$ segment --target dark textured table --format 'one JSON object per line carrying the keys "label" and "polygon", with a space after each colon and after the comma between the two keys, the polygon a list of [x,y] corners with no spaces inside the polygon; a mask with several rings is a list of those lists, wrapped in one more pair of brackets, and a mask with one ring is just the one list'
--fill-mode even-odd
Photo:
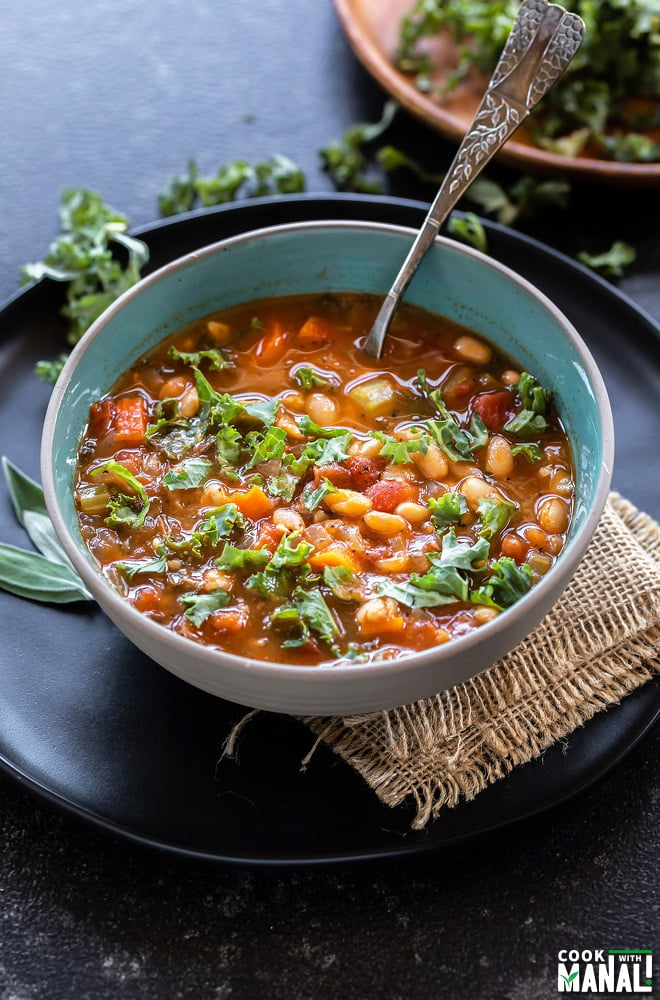
{"label": "dark textured table", "polygon": [[[316,869],[221,868],[150,851],[83,825],[0,774],[0,996],[2,1000],[287,998],[469,998],[473,1000],[543,1000],[557,993],[557,954],[560,948],[658,947],[659,733],[656,726],[607,776],[561,806],[485,837],[413,859]],[[170,175],[181,172],[192,155],[205,173],[241,156],[255,163],[279,151],[302,165],[310,192],[331,191],[316,152],[354,122],[378,119],[384,96],[357,63],[339,29],[330,0],[262,0],[258,3],[156,0],[150,4],[115,1],[22,4],[9,0],[0,19],[0,73],[3,101],[0,243],[0,300],[16,292],[19,264],[41,257],[57,230],[57,207],[62,187],[90,186],[139,226],[157,218],[156,195]],[[615,237],[631,240],[639,257],[619,288],[660,319],[660,199],[657,191],[617,190],[585,185],[574,190],[572,214],[554,212],[528,222],[527,232],[572,255],[577,249],[604,250]],[[448,164],[451,147],[402,113],[392,128],[391,140],[438,171]],[[391,192],[428,201],[432,193],[403,175],[391,180]],[[495,175],[510,181],[516,176],[495,168]]]}

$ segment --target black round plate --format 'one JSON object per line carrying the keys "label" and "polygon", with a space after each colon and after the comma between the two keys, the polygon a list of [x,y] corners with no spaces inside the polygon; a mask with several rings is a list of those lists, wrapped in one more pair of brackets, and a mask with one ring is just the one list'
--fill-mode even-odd
{"label": "black round plate", "polygon": [[[411,807],[387,809],[348,766],[322,746],[304,771],[299,764],[313,743],[309,730],[288,716],[260,713],[245,728],[236,761],[221,759],[224,740],[245,710],[186,685],[141,655],[94,606],[42,606],[0,592],[1,663],[0,688],[0,766],[26,788],[109,832],[182,855],[222,862],[258,864],[307,864],[389,857],[432,849],[500,827],[561,802],[601,777],[648,731],[658,715],[659,685],[652,681],[574,733],[569,740],[439,818],[423,832],[410,831]],[[486,224],[490,252],[544,290],[573,321],[595,354],[610,390],[619,442],[614,486],[649,513],[660,517],[660,467],[648,463],[648,454],[660,438],[660,412],[647,409],[640,421],[639,401],[660,398],[659,331],[653,322],[608,284],[548,247],[494,224]],[[36,359],[56,356],[61,347],[61,329],[57,316],[62,289],[45,281],[15,296],[0,313],[0,452],[37,478],[40,431],[49,390],[32,374]],[[183,216],[138,231],[151,247],[151,269],[200,246],[242,231],[285,222],[326,218],[370,219],[418,227],[428,207],[416,202],[376,197],[330,195],[264,199]],[[0,539],[25,547],[26,539],[14,520],[5,491],[0,501]]]}

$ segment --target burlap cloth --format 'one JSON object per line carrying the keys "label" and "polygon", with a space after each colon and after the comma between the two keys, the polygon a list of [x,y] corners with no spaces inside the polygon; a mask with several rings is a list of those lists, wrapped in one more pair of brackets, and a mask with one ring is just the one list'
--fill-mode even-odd
{"label": "burlap cloth", "polygon": [[410,797],[417,805],[412,827],[420,830],[443,809],[473,798],[488,785],[530,760],[648,680],[660,668],[660,525],[616,493],[612,493],[589,549],[562,598],[538,627],[506,657],[473,679],[440,694],[402,708],[352,717],[304,718],[313,733],[359,773],[384,804],[394,807]]}

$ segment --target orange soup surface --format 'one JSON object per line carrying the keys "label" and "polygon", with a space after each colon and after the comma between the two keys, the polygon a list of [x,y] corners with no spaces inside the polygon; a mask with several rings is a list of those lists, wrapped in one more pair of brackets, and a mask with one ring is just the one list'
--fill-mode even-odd
{"label": "orange soup surface", "polygon": [[381,359],[371,359],[361,349],[380,302],[369,295],[334,294],[261,300],[205,318],[170,337],[125,373],[107,396],[93,403],[79,454],[75,491],[81,531],[87,546],[109,581],[133,606],[160,624],[192,639],[244,657],[298,664],[390,658],[442,644],[485,624],[518,600],[550,569],[564,545],[572,511],[574,479],[570,448],[548,389],[478,335],[443,318],[404,304],[397,313]]}

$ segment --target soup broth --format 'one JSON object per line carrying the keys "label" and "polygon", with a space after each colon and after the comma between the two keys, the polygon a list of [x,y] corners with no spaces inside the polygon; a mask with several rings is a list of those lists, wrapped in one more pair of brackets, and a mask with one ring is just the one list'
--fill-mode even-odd
{"label": "soup broth", "polygon": [[396,314],[382,359],[369,358],[361,348],[381,301],[370,295],[333,294],[264,300],[226,310],[181,329],[125,372],[108,395],[93,404],[79,453],[75,495],[81,531],[90,552],[110,582],[136,608],[168,629],[239,656],[297,664],[393,657],[445,643],[487,623],[524,595],[552,567],[565,542],[572,512],[574,477],[570,448],[548,389],[478,334],[405,303]]}

